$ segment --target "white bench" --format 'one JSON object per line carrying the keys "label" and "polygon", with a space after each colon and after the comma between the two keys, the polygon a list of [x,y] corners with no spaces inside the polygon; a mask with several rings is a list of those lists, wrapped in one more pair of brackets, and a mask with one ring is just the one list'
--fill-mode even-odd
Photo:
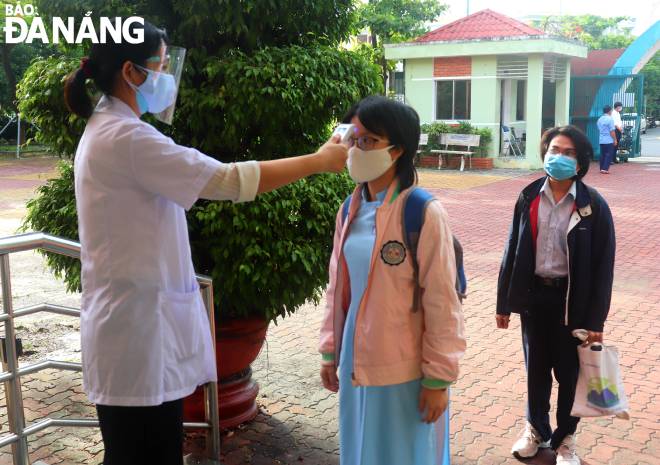
{"label": "white bench", "polygon": [[418,145],[418,149],[417,153],[421,153],[423,151],[422,148],[423,147],[429,144],[428,143],[429,134],[425,133],[421,133]]}
{"label": "white bench", "polygon": [[[439,161],[439,167],[442,167],[443,157],[460,156],[461,158],[461,162],[460,171],[464,171],[465,165],[465,157],[467,157],[469,162],[469,168],[472,169],[472,156],[474,153],[474,147],[478,147],[480,142],[480,136],[472,134],[450,134],[444,133],[440,135],[440,144],[444,145],[444,149],[431,150],[431,152],[440,154]],[[467,150],[449,150],[447,146],[454,146],[465,147]]]}

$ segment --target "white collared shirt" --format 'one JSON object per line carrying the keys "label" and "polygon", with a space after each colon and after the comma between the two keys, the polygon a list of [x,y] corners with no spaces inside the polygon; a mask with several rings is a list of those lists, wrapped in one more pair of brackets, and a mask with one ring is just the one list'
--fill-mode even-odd
{"label": "white collared shirt", "polygon": [[[185,210],[190,209],[205,187],[213,197],[235,200],[252,200],[256,194],[259,176],[257,163],[225,165],[191,148],[179,145],[136,116],[132,109],[119,99],[103,96],[88,122],[78,147],[75,159],[75,187],[81,246],[82,276],[81,333],[84,388],[91,402],[104,405],[135,406],[157,405],[187,396],[199,385],[216,379],[216,366],[209,323],[193,270]],[[226,184],[211,181],[214,176],[226,180]]]}
{"label": "white collared shirt", "polygon": [[620,114],[617,110],[613,109],[612,111],[612,115],[611,115],[614,122],[615,127],[620,131],[622,131],[622,120]]}
{"label": "white collared shirt", "polygon": [[538,229],[536,253],[536,262],[535,275],[548,278],[567,277],[569,272],[568,265],[567,234],[576,196],[576,185],[574,181],[567,193],[559,202],[555,202],[548,177],[540,190],[540,199],[538,213]]}

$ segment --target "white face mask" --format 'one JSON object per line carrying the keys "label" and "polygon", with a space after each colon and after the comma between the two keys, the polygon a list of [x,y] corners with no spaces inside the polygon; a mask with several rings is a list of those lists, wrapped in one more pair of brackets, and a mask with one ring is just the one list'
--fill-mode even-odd
{"label": "white face mask", "polygon": [[348,160],[347,164],[350,177],[357,183],[370,182],[380,177],[393,165],[394,161],[389,150],[395,146],[390,146],[385,148],[365,151],[357,147],[350,148],[348,154]]}

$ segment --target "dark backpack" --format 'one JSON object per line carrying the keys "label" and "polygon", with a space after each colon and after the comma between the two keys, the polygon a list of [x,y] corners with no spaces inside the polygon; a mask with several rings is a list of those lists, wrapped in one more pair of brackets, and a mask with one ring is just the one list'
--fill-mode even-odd
{"label": "dark backpack", "polygon": [[[405,201],[402,220],[405,233],[404,240],[411,256],[415,281],[418,282],[419,266],[417,259],[417,248],[419,239],[425,216],[425,212],[428,205],[434,198],[430,193],[423,189],[415,186],[408,195]],[[467,283],[463,263],[463,250],[461,245],[457,238],[453,235],[453,242],[456,260],[457,278],[455,285],[456,291],[461,302],[466,297]],[[352,195],[349,195],[342,205],[342,221],[345,221],[348,215]],[[413,312],[419,308],[419,286],[416,286],[413,307]]]}

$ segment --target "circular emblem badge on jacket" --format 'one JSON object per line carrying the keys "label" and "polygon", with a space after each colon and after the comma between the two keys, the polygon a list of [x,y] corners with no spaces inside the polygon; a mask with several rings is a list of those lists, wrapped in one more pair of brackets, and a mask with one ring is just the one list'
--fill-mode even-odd
{"label": "circular emblem badge on jacket", "polygon": [[381,250],[381,257],[384,262],[389,265],[393,266],[400,265],[405,260],[406,254],[406,250],[403,244],[397,241],[390,241],[385,243]]}

